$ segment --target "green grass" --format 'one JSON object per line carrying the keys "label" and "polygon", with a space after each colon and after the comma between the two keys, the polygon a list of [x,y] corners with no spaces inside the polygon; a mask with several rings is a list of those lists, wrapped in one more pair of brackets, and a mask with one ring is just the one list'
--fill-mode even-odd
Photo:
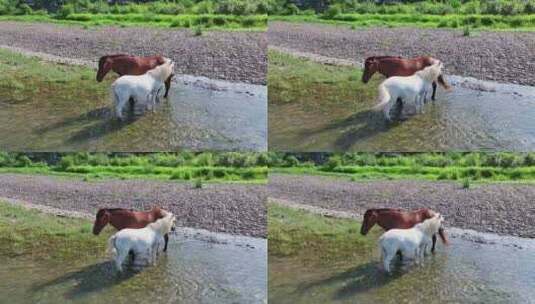
{"label": "green grass", "polygon": [[0,90],[2,99],[11,102],[23,102],[27,100],[41,99],[53,102],[58,99],[77,100],[81,102],[107,99],[112,77],[104,81],[109,85],[103,85],[94,81],[95,75],[95,70],[86,67],[70,65],[63,65],[47,62],[34,57],[27,56],[6,50],[0,49],[0,70],[4,71],[0,76]]}
{"label": "green grass", "polygon": [[314,167],[274,168],[269,172],[289,174],[319,175],[351,179],[352,181],[375,180],[397,180],[406,179],[438,181],[442,180],[459,181],[470,180],[480,182],[510,182],[531,183],[535,182],[535,167],[500,168],[492,167],[466,167],[450,166],[442,168],[419,166],[340,166],[334,168]]}
{"label": "green grass", "polygon": [[62,169],[56,167],[40,166],[34,167],[0,167],[0,173],[34,174],[60,176],[61,177],[82,179],[89,182],[94,180],[113,179],[142,179],[161,180],[186,181],[201,180],[207,182],[226,182],[249,183],[266,183],[268,170],[267,167],[237,168],[225,167],[186,167],[188,166],[174,167],[140,166],[74,166]]}
{"label": "green grass", "polygon": [[358,105],[366,101],[373,99],[376,94],[376,88],[380,78],[375,76],[368,84],[363,84],[360,79],[362,78],[362,70],[358,68],[323,65],[306,59],[302,59],[288,54],[270,50],[268,54],[269,62],[268,80],[269,98],[270,104],[306,103],[308,107],[314,107],[320,104],[329,104],[335,106],[339,104],[347,105],[348,103]]}
{"label": "green grass", "polygon": [[33,153],[28,154],[0,152],[0,173],[45,174],[65,177],[80,178],[86,181],[90,181],[98,179],[148,179],[182,181],[191,181],[199,179],[203,181],[218,182],[263,183],[267,182],[267,154],[250,152],[192,153],[185,152],[179,153],[122,153],[118,154],[108,153]]}
{"label": "green grass", "polygon": [[477,14],[465,15],[460,14],[442,15],[420,14],[340,14],[327,19],[314,15],[271,16],[269,16],[269,20],[277,21],[321,23],[328,24],[346,26],[354,28],[359,27],[408,27],[431,28],[461,28],[469,25],[472,29],[484,30],[518,30],[531,31],[535,30],[535,14],[511,16],[493,15],[481,15]]}
{"label": "green grass", "polygon": [[[353,180],[384,179],[412,179],[435,180],[450,180],[461,181],[466,179],[479,182],[515,182],[530,183],[535,182],[535,153],[498,152],[494,153],[473,152],[423,153],[358,153],[344,153],[324,154],[324,162],[316,164],[311,162],[313,154],[304,153],[295,155],[300,158],[293,160],[291,165],[283,162],[271,167],[271,172],[294,174],[303,174],[322,175],[346,178]],[[289,156],[279,155],[282,160]]]}
{"label": "green grass", "polygon": [[346,219],[339,219],[321,216],[305,211],[284,207],[274,202],[268,203],[268,248],[270,256],[291,256],[303,254],[313,254],[327,259],[331,257],[338,258],[346,256],[350,257],[356,252],[366,250],[376,246],[375,241],[380,233],[379,229],[372,229],[368,236],[364,236],[360,235],[360,223],[354,220]]}
{"label": "green grass", "polygon": [[111,230],[105,229],[98,238],[92,234],[92,223],[88,220],[55,216],[13,205],[0,201],[0,255],[11,257],[25,255],[40,258],[62,259],[72,257],[103,255],[105,251],[107,238],[111,235]]}
{"label": "green grass", "polygon": [[175,15],[153,14],[103,14],[73,13],[61,19],[46,15],[0,16],[0,21],[41,22],[53,23],[70,26],[81,26],[85,28],[103,26],[117,26],[126,27],[137,26],[167,28],[188,28],[196,26],[209,30],[265,31],[267,28],[267,15],[258,15],[242,16],[228,15],[206,14],[195,15],[189,14]]}

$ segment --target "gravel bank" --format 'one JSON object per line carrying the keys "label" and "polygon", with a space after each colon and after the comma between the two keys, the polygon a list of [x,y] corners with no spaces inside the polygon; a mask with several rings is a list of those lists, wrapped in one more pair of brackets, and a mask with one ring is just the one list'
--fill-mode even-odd
{"label": "gravel bank", "polygon": [[261,32],[206,31],[202,36],[194,36],[191,30],[185,29],[177,29],[173,30],[163,29],[131,27],[124,28],[116,27],[100,27],[92,29],[85,29],[74,26],[64,26],[42,23],[0,22],[0,45],[6,45],[25,49],[36,52],[41,52],[63,57],[86,60],[96,62],[101,55],[119,53],[126,53],[143,56],[155,54],[161,54],[171,58],[176,62],[175,71],[179,74],[187,74],[225,80],[259,84],[266,84],[267,62],[266,52],[267,48],[266,34]]}
{"label": "gravel bank", "polygon": [[267,193],[264,185],[216,184],[206,184],[203,189],[194,189],[191,184],[140,180],[113,180],[86,182],[75,179],[70,179],[47,176],[11,174],[0,174],[0,199],[5,198],[25,201],[29,203],[48,206],[66,210],[87,212],[94,214],[101,207],[114,207],[144,209],[157,205],[169,210],[177,215],[177,226],[181,226],[206,229],[212,231],[266,238],[266,211],[265,204]]}
{"label": "gravel bank", "polygon": [[474,33],[471,37],[463,37],[462,30],[440,29],[393,28],[375,28],[352,30],[347,26],[338,26],[302,23],[270,22],[268,33],[269,44],[274,47],[316,54],[323,56],[361,62],[368,56],[379,55],[396,55],[410,57],[428,55],[438,58],[444,61],[447,74],[474,77],[478,79],[535,86],[535,79],[532,72],[535,68],[535,32],[495,32],[487,31]]}
{"label": "gravel bank", "polygon": [[368,208],[390,207],[412,209],[426,207],[443,213],[446,219],[446,225],[483,232],[488,232],[525,237],[535,238],[535,185],[505,184],[492,184],[474,185],[469,189],[463,189],[459,183],[451,182],[411,181],[385,181],[355,182],[327,177],[270,174],[269,194],[271,198],[286,200],[332,210],[354,212],[361,214]]}

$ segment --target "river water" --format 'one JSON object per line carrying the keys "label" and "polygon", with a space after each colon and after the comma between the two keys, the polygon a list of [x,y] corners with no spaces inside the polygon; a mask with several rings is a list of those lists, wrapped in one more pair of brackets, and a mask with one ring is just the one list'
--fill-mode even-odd
{"label": "river water", "polygon": [[[126,122],[119,122],[112,117],[111,100],[84,100],[84,88],[80,88],[80,92],[57,92],[49,95],[46,100],[26,99],[22,102],[13,102],[6,99],[8,95],[0,93],[0,150],[23,151],[165,151],[185,149],[192,150],[267,150],[267,86],[228,82],[178,74],[172,85],[169,98],[157,106],[155,112],[147,111],[137,116],[134,110],[129,112]],[[74,100],[69,96],[80,96],[80,100]]]}
{"label": "river water", "polygon": [[451,243],[448,247],[439,244],[436,254],[426,258],[422,267],[398,261],[393,267],[393,273],[389,275],[379,269],[379,250],[356,252],[353,259],[326,262],[312,257],[318,253],[307,253],[307,257],[299,256],[285,258],[269,257],[269,301],[275,303],[431,303],[535,303],[535,240],[515,237],[509,237],[452,228],[448,230]]}
{"label": "river water", "polygon": [[130,269],[122,274],[117,273],[108,258],[82,258],[60,261],[49,261],[37,260],[25,256],[9,259],[9,262],[0,264],[0,303],[62,303],[66,301],[70,303],[266,303],[267,295],[267,243],[265,239],[236,236],[186,228],[181,228],[170,237],[168,252],[160,257],[156,265],[139,271]]}
{"label": "river water", "polygon": [[525,151],[535,149],[535,87],[499,83],[455,76],[447,76],[448,80],[453,86],[451,93],[439,89],[437,93],[437,101],[426,103],[423,114],[411,115],[408,107],[404,113],[405,119],[386,124],[381,113],[371,110],[376,101],[372,100],[357,106],[342,103],[326,104],[309,108],[301,103],[282,103],[270,102],[269,111],[270,116],[269,133],[270,148],[287,151],[439,151],[460,150]]}

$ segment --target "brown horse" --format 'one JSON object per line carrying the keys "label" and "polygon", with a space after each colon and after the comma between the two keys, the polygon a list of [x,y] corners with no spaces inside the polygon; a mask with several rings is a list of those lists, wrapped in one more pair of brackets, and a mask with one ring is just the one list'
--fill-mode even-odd
{"label": "brown horse", "polygon": [[[379,209],[368,209],[365,213],[363,222],[361,228],[361,234],[366,235],[371,228],[376,224],[386,230],[395,229],[408,229],[434,216],[435,212],[429,209],[420,209],[413,211],[407,211],[402,209],[386,208]],[[448,244],[445,233],[442,227],[439,230],[439,236],[444,244]],[[436,239],[436,235],[433,235],[432,241],[432,253],[435,249]]]}
{"label": "brown horse", "polygon": [[[99,66],[96,78],[98,82],[102,81],[107,73],[112,70],[121,76],[126,75],[143,75],[148,71],[164,63],[166,58],[160,56],[141,57],[124,54],[117,54],[113,55],[102,56],[99,60]],[[172,74],[165,82],[166,91],[164,96],[166,99],[170,88],[171,80],[174,75]]]}
{"label": "brown horse", "polygon": [[[136,229],[143,228],[149,224],[152,223],[165,216],[166,212],[157,206],[146,212],[140,211],[135,211],[131,209],[113,208],[99,209],[97,213],[93,228],[93,234],[98,235],[101,231],[108,223],[118,230],[121,230],[125,228],[134,228]],[[164,238],[165,242],[164,251],[167,251],[168,235],[165,233]]]}
{"label": "brown horse", "polygon": [[[436,62],[436,59],[427,56],[408,59],[392,56],[372,56],[374,57],[369,57],[365,60],[364,71],[362,77],[362,82],[367,83],[374,73],[378,72],[386,77],[399,76],[410,76],[430,65]],[[445,81],[441,74],[438,78],[439,84],[449,91],[451,88]],[[435,100],[435,96],[437,84],[433,81],[432,88],[433,86],[432,100]]]}

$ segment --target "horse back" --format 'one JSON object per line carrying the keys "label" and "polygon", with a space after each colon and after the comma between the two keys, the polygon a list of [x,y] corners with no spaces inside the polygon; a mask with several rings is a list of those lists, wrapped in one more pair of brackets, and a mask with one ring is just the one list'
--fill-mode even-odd
{"label": "horse back", "polygon": [[124,55],[126,56],[122,56],[113,58],[113,65],[114,71],[121,75],[140,75],[144,74],[148,71],[164,63],[165,59],[161,56],[153,56],[143,57]]}

